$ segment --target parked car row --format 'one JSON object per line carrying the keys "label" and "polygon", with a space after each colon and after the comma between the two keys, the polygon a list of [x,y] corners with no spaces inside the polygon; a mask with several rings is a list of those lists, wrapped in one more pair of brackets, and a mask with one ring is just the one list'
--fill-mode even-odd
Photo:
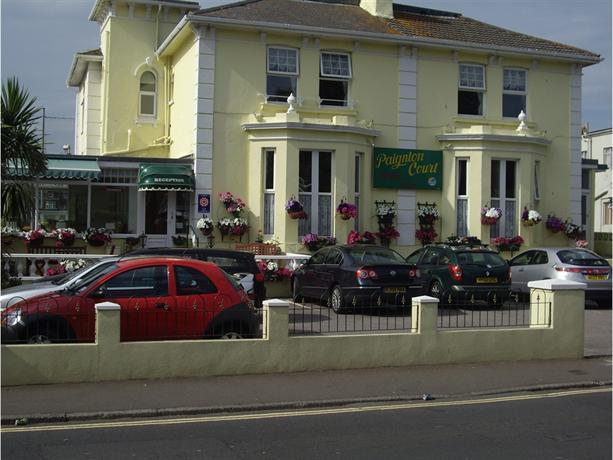
{"label": "parked car row", "polygon": [[404,259],[395,251],[379,246],[358,244],[326,247],[314,253],[308,261],[292,275],[292,294],[295,301],[305,297],[327,302],[334,311],[339,313],[351,308],[368,304],[379,307],[395,307],[408,304],[411,297],[424,294],[438,298],[447,304],[461,304],[467,301],[484,301],[491,305],[499,306],[514,293],[529,293],[528,282],[545,279],[557,279],[577,281],[587,284],[586,299],[596,301],[602,306],[611,308],[611,267],[606,260],[589,250],[577,248],[537,248],[526,251],[507,261],[497,252],[484,245],[452,244],[431,244],[417,250]]}
{"label": "parked car row", "polygon": [[[219,338],[255,337],[259,331],[259,320],[253,299],[260,305],[265,296],[264,278],[257,265],[253,254],[232,250],[159,248],[135,251],[127,256],[105,258],[76,272],[48,281],[6,289],[1,296],[2,341],[48,342],[61,340],[93,341],[95,328],[94,304],[108,300],[120,305],[122,314],[121,340],[149,340],[214,337]],[[292,297],[296,300],[311,298],[324,302],[337,314],[358,307],[392,308],[408,306],[412,297],[425,294],[439,298],[448,304],[459,303],[469,298],[485,301],[494,306],[500,306],[511,292],[528,293],[528,281],[543,279],[561,279],[587,283],[586,299],[597,301],[602,306],[611,306],[611,267],[607,261],[589,250],[574,248],[536,248],[523,252],[507,262],[498,253],[482,245],[433,244],[417,250],[405,258],[395,251],[381,246],[357,244],[326,247],[314,253],[291,277]]]}

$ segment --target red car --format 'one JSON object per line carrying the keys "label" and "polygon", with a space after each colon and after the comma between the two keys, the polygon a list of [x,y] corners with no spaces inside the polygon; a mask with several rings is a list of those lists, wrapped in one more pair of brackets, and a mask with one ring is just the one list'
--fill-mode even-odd
{"label": "red car", "polygon": [[180,258],[155,257],[120,260],[103,270],[62,291],[45,294],[22,301],[2,311],[2,342],[44,343],[49,342],[93,342],[95,338],[95,304],[103,302],[114,302],[121,306],[121,341],[214,338],[244,338],[258,336],[260,321],[252,303],[240,285],[229,275],[212,263]]}

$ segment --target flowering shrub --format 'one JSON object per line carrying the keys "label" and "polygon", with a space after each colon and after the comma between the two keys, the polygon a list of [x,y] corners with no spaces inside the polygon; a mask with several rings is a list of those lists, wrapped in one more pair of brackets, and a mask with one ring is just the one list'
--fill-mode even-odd
{"label": "flowering shrub", "polygon": [[548,215],[547,220],[545,224],[547,229],[548,229],[554,233],[562,232],[566,229],[565,223],[554,215]]}
{"label": "flowering shrub", "polygon": [[537,224],[541,222],[542,218],[540,214],[535,210],[529,210],[525,206],[521,218],[524,226],[532,226]]}
{"label": "flowering shrub", "polygon": [[492,239],[491,243],[500,251],[507,251],[514,252],[519,250],[521,245],[524,243],[524,239],[521,236],[517,235],[511,238],[499,237]]}
{"label": "flowering shrub", "polygon": [[416,231],[415,236],[423,245],[431,243],[436,239],[438,235],[433,228],[421,228]]}
{"label": "flowering shrub", "polygon": [[111,236],[113,231],[107,229],[103,227],[98,228],[90,227],[83,234],[83,239],[88,243],[93,246],[101,246],[108,243],[112,240]]}
{"label": "flowering shrub", "polygon": [[376,240],[376,235],[370,232],[366,231],[361,234],[353,229],[348,235],[347,244],[375,244]]}
{"label": "flowering shrub", "polygon": [[502,212],[500,208],[490,207],[485,206],[481,210],[481,223],[485,225],[493,225],[501,218]]}
{"label": "flowering shrub", "polygon": [[214,225],[213,220],[207,217],[202,217],[197,221],[196,226],[201,232],[204,236],[208,236],[212,234],[214,227]]}
{"label": "flowering shrub", "polygon": [[343,220],[347,220],[351,218],[355,218],[357,215],[357,207],[353,204],[345,202],[341,200],[340,204],[337,206],[336,211],[340,216]]}
{"label": "flowering shrub", "polygon": [[306,219],[307,215],[300,201],[296,200],[292,195],[285,205],[285,209],[289,216],[293,219]]}
{"label": "flowering shrub", "polygon": [[272,260],[258,260],[257,263],[259,270],[264,274],[265,280],[269,281],[273,281],[285,279],[290,278],[294,271],[289,268],[285,267],[279,267],[278,263]]}
{"label": "flowering shrub", "polygon": [[588,241],[580,239],[575,242],[575,246],[578,248],[587,248],[588,246]]}
{"label": "flowering shrub", "polygon": [[173,235],[172,238],[173,244],[177,246],[187,246],[187,237],[183,235]]}
{"label": "flowering shrub", "polygon": [[75,240],[76,236],[76,230],[72,228],[58,228],[52,232],[51,231],[51,236],[57,239],[56,247],[60,248],[65,246],[69,246],[73,244]]}
{"label": "flowering shrub", "polygon": [[48,236],[47,232],[40,228],[38,229],[29,231],[24,234],[24,237],[26,245],[40,245],[43,241],[46,236]]}
{"label": "flowering shrub", "polygon": [[389,226],[376,233],[377,237],[379,237],[382,242],[384,243],[388,243],[393,239],[397,239],[400,235],[398,231],[392,226]]}
{"label": "flowering shrub", "polygon": [[325,246],[332,245],[336,244],[336,240],[334,237],[320,236],[313,233],[309,233],[302,237],[302,243],[307,249],[311,251],[315,251]]}

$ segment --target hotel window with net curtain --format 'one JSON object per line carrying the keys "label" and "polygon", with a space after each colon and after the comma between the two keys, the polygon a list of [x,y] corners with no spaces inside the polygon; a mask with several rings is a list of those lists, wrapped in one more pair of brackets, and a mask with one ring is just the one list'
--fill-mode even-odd
{"label": "hotel window with net curtain", "polygon": [[275,196],[275,184],[274,180],[275,162],[275,151],[271,149],[266,149],[264,152],[264,215],[263,234],[268,235],[274,235],[274,218]]}
{"label": "hotel window with net curtain", "polygon": [[303,236],[310,232],[323,236],[332,236],[332,218],[333,214],[332,203],[332,152],[326,151],[299,151],[299,200],[303,205],[308,217],[299,221],[299,236]]}

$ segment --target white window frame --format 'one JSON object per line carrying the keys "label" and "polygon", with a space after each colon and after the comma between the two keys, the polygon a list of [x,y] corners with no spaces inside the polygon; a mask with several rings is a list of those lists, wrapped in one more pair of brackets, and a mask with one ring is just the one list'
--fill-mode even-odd
{"label": "white window frame", "polygon": [[[352,65],[351,54],[346,52],[328,51],[320,51],[320,78],[327,79],[352,80]],[[344,75],[330,74],[324,73],[324,67],[323,56],[326,55],[346,56],[348,60],[348,75]]]}
{"label": "white window frame", "polygon": [[[485,102],[487,88],[486,71],[486,66],[482,64],[473,63],[467,62],[461,62],[458,66],[458,93],[461,91],[467,91],[474,92],[482,94],[481,101],[481,114],[466,114],[460,113],[460,108],[458,103],[457,111],[459,116],[478,117],[485,117],[485,112],[486,100]],[[482,72],[482,79],[483,83],[482,87],[476,86],[463,85],[461,80],[461,70],[463,66],[468,67],[480,68]]]}
{"label": "white window frame", "polygon": [[[458,157],[456,160],[456,209],[456,236],[470,236],[470,209],[469,190],[470,172],[469,168],[470,164],[470,157]],[[461,200],[466,202],[466,235],[462,235],[459,226],[459,208],[458,204]],[[460,169],[459,164],[463,161],[467,162],[465,167],[466,175],[465,181],[466,185],[466,189],[464,194],[461,194],[459,189],[460,183]]]}
{"label": "white window frame", "polygon": [[[290,47],[283,46],[269,45],[267,48],[266,58],[267,62],[267,74],[286,75],[298,76],[300,72],[300,62],[299,49]],[[296,72],[286,72],[275,70],[270,70],[270,50],[272,49],[285,50],[290,51],[294,51],[296,54]]]}
{"label": "white window frame", "polygon": [[[139,87],[138,98],[138,115],[139,119],[151,120],[157,118],[157,92],[159,87],[158,82],[158,78],[155,72],[151,69],[147,69],[141,73],[138,82]],[[142,80],[146,73],[150,73],[154,78],[154,91],[143,91],[141,88]],[[142,108],[142,96],[153,96],[153,113],[143,113]]]}
{"label": "white window frame", "polygon": [[608,146],[603,148],[603,163],[605,164],[611,169],[613,165],[612,161],[613,159],[612,147]]}
{"label": "white window frame", "polygon": [[[525,102],[524,113],[528,113],[527,103],[528,81],[528,72],[526,69],[511,67],[503,67],[503,73],[502,92],[503,96],[502,105],[502,114],[504,118],[516,118],[519,114],[519,113],[513,116],[504,116],[504,94],[513,95],[519,95],[524,97]],[[506,70],[513,71],[518,71],[523,72],[525,76],[524,81],[524,91],[506,90],[504,87],[504,73]]]}

